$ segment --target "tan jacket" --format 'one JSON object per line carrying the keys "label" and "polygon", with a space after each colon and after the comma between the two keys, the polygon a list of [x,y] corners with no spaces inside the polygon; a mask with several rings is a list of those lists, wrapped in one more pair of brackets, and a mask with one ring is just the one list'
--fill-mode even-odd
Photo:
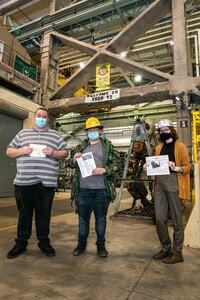
{"label": "tan jacket", "polygon": [[[190,159],[189,154],[187,148],[185,144],[177,140],[175,143],[175,147],[174,151],[176,166],[180,167],[184,170],[184,174],[178,173],[177,172],[178,180],[178,186],[179,192],[178,197],[182,199],[190,199]],[[163,144],[159,144],[156,148],[155,150],[155,154],[156,156],[160,155],[161,150],[163,146]]]}

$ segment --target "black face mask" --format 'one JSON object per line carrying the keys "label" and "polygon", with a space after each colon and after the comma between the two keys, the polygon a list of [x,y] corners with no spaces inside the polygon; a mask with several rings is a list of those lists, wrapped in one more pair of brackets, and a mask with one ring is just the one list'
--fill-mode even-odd
{"label": "black face mask", "polygon": [[172,136],[171,137],[171,132],[169,133],[160,133],[160,138],[162,142],[163,140],[163,142],[171,138]]}

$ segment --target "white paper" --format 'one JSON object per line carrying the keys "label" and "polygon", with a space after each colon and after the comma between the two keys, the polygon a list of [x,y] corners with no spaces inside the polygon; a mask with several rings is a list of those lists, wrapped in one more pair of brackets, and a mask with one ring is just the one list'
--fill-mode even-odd
{"label": "white paper", "polygon": [[147,173],[148,176],[161,175],[165,175],[170,174],[168,162],[169,162],[169,158],[168,155],[162,155],[158,156],[152,156],[146,157]]}
{"label": "white paper", "polygon": [[92,152],[88,152],[83,154],[82,155],[82,156],[78,158],[77,157],[77,162],[79,166],[81,173],[82,177],[84,178],[92,175],[92,171],[96,168],[96,166]]}
{"label": "white paper", "polygon": [[46,155],[41,151],[48,146],[44,145],[38,144],[30,144],[30,148],[32,148],[32,154],[31,152],[30,156],[35,157],[46,157]]}

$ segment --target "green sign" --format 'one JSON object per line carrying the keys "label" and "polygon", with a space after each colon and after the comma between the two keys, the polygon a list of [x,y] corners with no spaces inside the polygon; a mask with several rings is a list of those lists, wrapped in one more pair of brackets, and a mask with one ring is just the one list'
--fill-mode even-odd
{"label": "green sign", "polygon": [[17,55],[15,61],[14,69],[20,72],[26,76],[32,79],[32,80],[36,80],[36,66],[33,66],[28,64],[19,57]]}

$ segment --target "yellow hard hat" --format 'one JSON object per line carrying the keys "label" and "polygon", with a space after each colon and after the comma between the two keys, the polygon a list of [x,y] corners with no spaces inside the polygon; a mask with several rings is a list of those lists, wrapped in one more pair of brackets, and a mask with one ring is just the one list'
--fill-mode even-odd
{"label": "yellow hard hat", "polygon": [[100,123],[100,122],[97,118],[93,117],[91,117],[87,119],[86,122],[86,126],[85,128],[86,130],[90,128],[97,127],[103,128],[103,127]]}

